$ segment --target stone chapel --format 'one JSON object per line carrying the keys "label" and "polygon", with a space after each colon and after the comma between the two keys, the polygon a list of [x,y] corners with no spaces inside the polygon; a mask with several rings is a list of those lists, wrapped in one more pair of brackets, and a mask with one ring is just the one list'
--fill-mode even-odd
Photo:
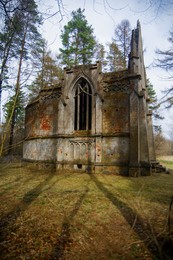
{"label": "stone chapel", "polygon": [[64,69],[64,77],[58,86],[42,89],[38,97],[26,106],[25,139],[23,149],[23,159],[26,161],[53,165],[57,170],[70,169],[77,171],[83,170],[87,172],[120,174],[126,176],[131,176],[150,175],[152,165],[156,160],[155,156],[152,121],[152,114],[148,107],[149,99],[147,93],[147,85],[143,54],[142,40],[139,20],[136,29],[132,30],[131,47],[131,51],[129,55],[128,69],[114,72],[103,73],[101,67],[101,63],[86,65],[81,65],[74,67]]}

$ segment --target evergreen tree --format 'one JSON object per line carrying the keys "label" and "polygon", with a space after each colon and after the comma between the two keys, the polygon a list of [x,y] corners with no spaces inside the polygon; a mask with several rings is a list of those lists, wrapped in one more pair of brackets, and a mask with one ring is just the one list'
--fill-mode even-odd
{"label": "evergreen tree", "polygon": [[154,129],[155,133],[157,133],[161,131],[161,125],[156,124],[157,122],[157,120],[162,120],[165,118],[161,116],[159,110],[160,104],[158,104],[157,96],[153,86],[149,80],[148,78],[147,83],[147,92],[149,99],[149,109],[152,110],[153,117],[155,122],[155,124],[153,124]]}
{"label": "evergreen tree", "polygon": [[[11,123],[10,124],[7,129],[8,129],[8,132],[5,133],[9,135],[8,146],[7,154],[10,154],[13,148],[13,144],[14,134],[15,130],[24,128],[25,109],[25,96],[23,92],[21,90],[18,94],[17,99],[15,94],[8,99],[7,103],[3,106],[4,116],[7,123],[7,124]],[[11,115],[13,115],[12,117],[11,119]],[[15,106],[15,110],[14,108]]]}
{"label": "evergreen tree", "polygon": [[60,48],[60,53],[59,58],[61,59],[61,63],[68,66],[76,65],[81,64],[90,64],[94,56],[94,48],[96,44],[95,38],[93,34],[93,30],[92,26],[89,26],[87,21],[84,15],[84,11],[79,8],[77,11],[73,11],[72,14],[72,18],[68,23],[68,24],[64,26],[64,30],[62,31],[61,36],[63,48]]}
{"label": "evergreen tree", "polygon": [[3,109],[4,113],[5,121],[8,122],[11,116],[13,110],[14,104],[15,102],[15,107],[14,120],[14,125],[17,125],[19,127],[23,127],[24,125],[25,107],[26,103],[25,102],[25,94],[21,91],[20,91],[17,97],[16,101],[15,101],[15,97],[14,93],[13,96],[9,97],[8,101],[3,105]]}
{"label": "evergreen tree", "polygon": [[[15,119],[17,111],[17,107],[16,107],[19,94],[20,94],[22,86],[21,80],[23,75],[28,76],[30,72],[28,68],[26,72],[26,65],[28,60],[31,60],[33,50],[37,47],[37,42],[41,37],[38,31],[38,27],[41,23],[41,19],[39,14],[37,10],[37,6],[34,0],[23,0],[21,3],[21,9],[25,11],[21,12],[19,8],[13,14],[13,20],[15,19],[16,23],[15,24],[15,28],[17,28],[17,32],[13,39],[13,43],[15,47],[15,61],[18,65],[16,71],[16,82],[14,88],[14,99],[13,106],[10,117],[8,117],[8,121],[6,124],[6,132],[10,131],[10,139],[9,146],[10,148],[13,141],[13,131],[16,123]],[[7,135],[4,135],[0,151],[0,155],[2,154],[3,146]],[[12,151],[9,147],[9,153]],[[24,63],[25,60],[25,64]]]}
{"label": "evergreen tree", "polygon": [[[20,34],[20,28],[17,14],[10,18],[12,19],[5,18],[4,23],[4,27],[3,27],[1,32],[0,33],[0,105],[1,103],[2,89],[9,85],[8,84],[7,80],[8,78],[8,64],[11,60],[12,59],[16,57],[16,48],[17,44],[16,39],[16,35]],[[0,122],[1,120],[1,110],[0,112]]]}
{"label": "evergreen tree", "polygon": [[[11,19],[11,15],[18,9],[19,9],[19,5],[21,7],[20,4],[22,0],[0,0],[0,13],[1,17],[6,18],[4,19],[9,19],[9,20]],[[23,11],[21,9],[19,10]]]}

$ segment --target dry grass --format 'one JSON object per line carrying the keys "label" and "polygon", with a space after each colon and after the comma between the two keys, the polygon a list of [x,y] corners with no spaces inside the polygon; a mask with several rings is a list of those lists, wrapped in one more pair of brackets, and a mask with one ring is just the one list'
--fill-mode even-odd
{"label": "dry grass", "polygon": [[173,156],[160,156],[158,159],[161,163],[170,169],[173,170]]}
{"label": "dry grass", "polygon": [[171,233],[168,227],[169,206],[173,192],[173,175],[159,174],[155,174],[149,177],[131,178],[108,175],[99,175],[80,173],[75,173],[53,174],[42,171],[30,166],[24,167],[20,164],[1,164],[0,169],[0,194],[1,198],[0,217],[0,259],[7,259],[99,259],[161,259],[171,254],[171,248],[165,241],[170,243]]}

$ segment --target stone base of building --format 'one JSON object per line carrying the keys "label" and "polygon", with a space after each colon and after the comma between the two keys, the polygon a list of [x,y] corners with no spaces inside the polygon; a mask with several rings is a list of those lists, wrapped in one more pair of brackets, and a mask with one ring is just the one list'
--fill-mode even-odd
{"label": "stone base of building", "polygon": [[39,169],[43,169],[43,170],[47,169],[48,171],[55,172],[55,173],[68,171],[73,172],[81,172],[103,174],[111,174],[125,176],[131,176],[135,177],[140,176],[139,172],[136,171],[142,169],[138,168],[140,169],[134,167],[129,169],[128,165],[110,165],[90,163],[88,164],[75,163],[77,164],[69,163],[65,162],[61,163],[54,161],[42,161],[26,160],[27,159],[23,160],[24,163],[28,163],[34,165]]}
{"label": "stone base of building", "polygon": [[132,177],[139,177],[141,175],[140,168],[141,167],[130,167],[129,170],[129,176]]}
{"label": "stone base of building", "polygon": [[60,163],[56,163],[56,171],[59,172],[57,171],[62,171],[69,170],[75,172],[75,171],[82,172],[86,172],[90,173],[94,172],[94,165],[91,164],[87,165],[79,163],[78,164],[74,164]]}
{"label": "stone base of building", "polygon": [[23,164],[26,165],[30,165],[34,167],[34,166],[39,170],[48,170],[50,172],[55,172],[56,170],[56,163],[53,161],[40,161],[25,159],[23,159]]}
{"label": "stone base of building", "polygon": [[71,163],[57,163],[56,166],[56,170],[59,171],[67,170],[83,172],[90,173],[113,174],[117,175],[128,176],[128,166],[110,165],[99,164],[91,163],[90,164],[80,163],[75,164]]}
{"label": "stone base of building", "polygon": [[127,174],[131,177],[147,176],[150,176],[152,172],[152,170],[150,166],[148,165],[144,166],[146,167],[142,166],[133,166],[129,167],[129,174]]}
{"label": "stone base of building", "polygon": [[95,171],[94,171],[95,173],[110,174],[120,175],[124,176],[128,176],[128,167],[126,166],[110,165],[95,165]]}

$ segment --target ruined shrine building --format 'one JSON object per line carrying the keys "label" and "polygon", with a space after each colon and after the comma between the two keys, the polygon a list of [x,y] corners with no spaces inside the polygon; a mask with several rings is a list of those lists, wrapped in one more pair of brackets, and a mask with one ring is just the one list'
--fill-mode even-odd
{"label": "ruined shrine building", "polygon": [[155,160],[155,156],[152,121],[152,115],[148,108],[149,99],[147,93],[147,85],[143,54],[142,40],[140,24],[138,21],[137,28],[132,31],[131,50],[129,57],[129,62],[127,70],[107,73],[103,73],[101,69],[101,63],[97,62],[96,64],[84,65],[64,69],[64,78],[57,87],[42,89],[38,97],[26,107],[25,139],[23,149],[23,159],[30,162],[36,162],[53,165],[58,169],[86,170],[88,172],[94,172],[111,173],[129,176],[149,175],[151,172],[151,165]]}

